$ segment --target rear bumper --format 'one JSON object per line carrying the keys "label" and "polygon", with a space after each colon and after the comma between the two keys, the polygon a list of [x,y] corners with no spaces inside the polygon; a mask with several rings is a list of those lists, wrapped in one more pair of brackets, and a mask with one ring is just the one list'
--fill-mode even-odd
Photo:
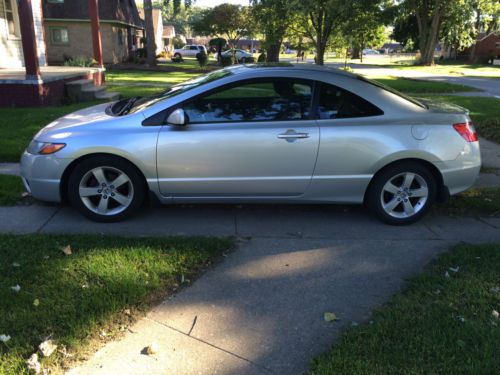
{"label": "rear bumper", "polygon": [[52,155],[34,155],[24,152],[21,158],[21,176],[26,189],[35,198],[43,201],[56,202],[61,202],[60,183],[62,175],[67,166],[71,163],[72,159],[61,159],[57,158]]}

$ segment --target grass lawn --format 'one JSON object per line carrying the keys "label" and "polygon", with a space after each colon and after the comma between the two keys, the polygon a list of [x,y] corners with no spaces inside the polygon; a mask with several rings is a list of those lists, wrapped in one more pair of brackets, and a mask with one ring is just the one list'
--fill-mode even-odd
{"label": "grass lawn", "polygon": [[[460,245],[440,257],[429,270],[409,282],[407,290],[393,297],[389,303],[374,313],[371,319],[372,324],[363,324],[346,330],[329,352],[313,360],[309,375],[346,374],[366,375],[409,374],[497,374],[500,367],[498,348],[500,340],[500,320],[492,316],[492,310],[500,311],[500,291],[496,291],[500,286],[500,244],[492,245]],[[460,267],[457,273],[450,271],[450,267]],[[450,277],[444,277],[447,271]]]}
{"label": "grass lawn", "polygon": [[392,88],[405,93],[410,94],[442,93],[471,92],[480,90],[469,86],[458,84],[453,84],[444,82],[426,81],[386,76],[372,78]]}
{"label": "grass lawn", "polygon": [[0,175],[0,206],[13,205],[22,199],[21,195],[25,190],[21,180],[19,176],[4,175]]}
{"label": "grass lawn", "polygon": [[392,68],[402,70],[413,70],[423,72],[427,72],[431,74],[444,75],[467,76],[474,76],[496,78],[500,78],[500,66],[487,65],[483,64],[463,64],[451,62],[443,62],[431,67],[414,65],[406,63],[385,65],[384,67]]}
{"label": "grass lawn", "polygon": [[435,210],[437,213],[455,216],[471,215],[492,216],[500,216],[500,187],[498,188],[472,188],[455,196],[452,196],[448,202],[444,204],[435,206]]}
{"label": "grass lawn", "polygon": [[[60,236],[50,235],[0,235],[0,316],[0,333],[12,337],[6,344],[0,343],[0,373],[7,375],[28,374],[24,362],[36,349],[42,340],[50,334],[60,347],[64,347],[73,357],[66,357],[59,352],[44,360],[43,365],[61,369],[73,361],[81,359],[85,352],[90,352],[99,345],[99,333],[106,332],[106,340],[115,337],[155,302],[163,298],[177,289],[184,275],[185,280],[191,279],[207,265],[231,246],[231,240],[212,238],[131,238],[85,235]],[[71,245],[73,255],[65,255],[60,247]],[[10,289],[17,284],[21,287],[19,293]],[[123,309],[131,309],[130,314]]]}

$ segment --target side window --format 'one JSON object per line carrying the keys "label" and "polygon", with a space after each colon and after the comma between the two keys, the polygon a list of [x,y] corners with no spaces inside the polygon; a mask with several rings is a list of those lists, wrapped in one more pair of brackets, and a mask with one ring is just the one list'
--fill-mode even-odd
{"label": "side window", "polygon": [[322,83],[319,92],[319,98],[317,110],[317,115],[318,119],[326,119],[349,118],[374,116],[383,115],[383,111],[374,105],[362,98],[350,92],[330,84]]}
{"label": "side window", "polygon": [[312,83],[305,81],[296,81],[289,79],[275,79],[271,80],[248,82],[227,88],[186,103],[183,107],[190,123],[234,122],[302,120],[309,119],[312,95]]}
{"label": "side window", "polygon": [[195,46],[191,46],[190,49],[191,50],[197,50],[199,49]]}

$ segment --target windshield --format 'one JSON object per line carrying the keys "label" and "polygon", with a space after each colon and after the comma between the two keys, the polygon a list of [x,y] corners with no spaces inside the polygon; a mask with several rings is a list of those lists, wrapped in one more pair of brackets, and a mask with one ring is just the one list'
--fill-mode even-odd
{"label": "windshield", "polygon": [[230,75],[234,73],[227,70],[219,70],[214,72],[198,77],[173,86],[166,90],[155,95],[146,97],[137,97],[125,99],[118,102],[108,108],[110,114],[117,116],[129,114],[142,110],[159,102],[183,93],[187,91]]}
{"label": "windshield", "polygon": [[377,81],[375,81],[371,80],[359,75],[357,75],[357,79],[368,83],[383,89],[392,93],[422,108],[428,109],[428,107],[423,103],[419,101],[392,88]]}

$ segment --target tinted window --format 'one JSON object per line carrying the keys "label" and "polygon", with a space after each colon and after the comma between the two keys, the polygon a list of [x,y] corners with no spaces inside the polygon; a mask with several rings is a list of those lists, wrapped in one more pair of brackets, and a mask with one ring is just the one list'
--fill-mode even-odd
{"label": "tinted window", "polygon": [[196,46],[192,46],[191,45],[190,50],[197,50],[198,48]]}
{"label": "tinted window", "polygon": [[303,120],[309,118],[312,94],[312,84],[306,81],[278,80],[248,82],[222,90],[194,100],[185,104],[183,108],[188,117],[190,123],[232,122],[259,121]]}
{"label": "tinted window", "polygon": [[317,113],[319,119],[328,119],[347,118],[362,117],[382,115],[384,113],[380,109],[362,98],[350,92],[335,86],[323,83],[321,83]]}

